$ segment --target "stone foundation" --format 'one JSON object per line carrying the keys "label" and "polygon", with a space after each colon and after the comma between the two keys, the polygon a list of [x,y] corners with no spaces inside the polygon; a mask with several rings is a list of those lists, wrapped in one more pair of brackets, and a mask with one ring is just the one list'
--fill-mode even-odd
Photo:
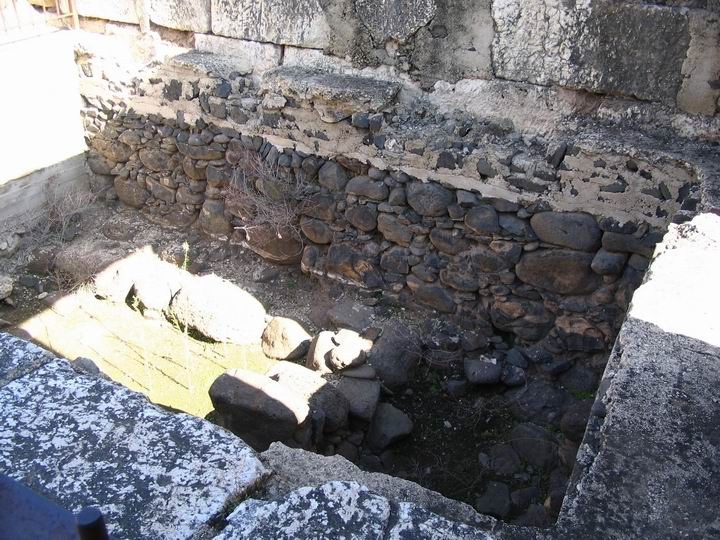
{"label": "stone foundation", "polygon": [[[81,57],[90,167],[123,203],[141,209],[152,221],[176,227],[199,226],[205,233],[246,245],[274,263],[301,263],[303,270],[361,288],[402,306],[423,306],[445,314],[461,326],[492,338],[497,332],[523,345],[538,343],[553,353],[606,351],[612,345],[632,295],[668,222],[688,220],[702,199],[699,182],[712,169],[694,157],[694,149],[680,155],[652,140],[631,146],[626,132],[585,131],[573,137],[522,137],[496,124],[478,121],[464,113],[440,114],[419,100],[405,101],[399,83],[388,80],[285,66],[265,72],[260,82],[238,58],[194,52],[183,54],[154,69],[141,72],[129,84],[96,76],[102,64],[96,56]],[[230,196],[234,182],[254,158],[282,185],[303,185],[302,200],[298,200],[298,231],[281,237],[248,221],[248,211]],[[261,196],[273,196],[252,177]]]}

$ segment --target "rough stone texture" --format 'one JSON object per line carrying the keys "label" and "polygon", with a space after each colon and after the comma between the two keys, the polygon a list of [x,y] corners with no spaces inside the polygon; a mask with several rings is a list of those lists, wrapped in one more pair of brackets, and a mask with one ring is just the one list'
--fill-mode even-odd
{"label": "rough stone texture", "polygon": [[291,440],[296,433],[306,428],[310,418],[308,403],[303,397],[289,388],[266,376],[243,369],[235,368],[219,376],[210,387],[209,394],[216,411],[222,416],[222,424],[241,437],[258,450],[265,450],[272,442]]}
{"label": "rough stone texture", "polygon": [[[720,300],[718,283],[705,279],[707,269],[717,268],[720,238],[720,216],[705,213],[686,224],[672,227],[658,251],[649,280],[638,290],[605,372],[606,392],[598,396],[590,421],[578,457],[579,462],[556,528],[558,535],[569,534],[578,536],[601,527],[606,538],[626,538],[630,536],[664,536],[669,529],[676,535],[700,538],[720,535],[712,500],[720,495],[717,482],[710,480],[720,474],[720,435],[716,418],[720,410],[714,391],[720,381],[718,318],[712,314]],[[610,515],[616,516],[611,522],[604,518]]]}
{"label": "rough stone texture", "polygon": [[307,332],[297,321],[282,317],[274,317],[267,326],[263,332],[262,337],[262,343],[263,351],[268,357],[283,360],[295,360],[301,358],[306,354],[312,337]]}
{"label": "rough stone texture", "polygon": [[382,382],[387,386],[391,388],[407,384],[413,370],[420,359],[421,350],[417,340],[409,328],[397,322],[392,325],[386,326],[381,336],[374,344],[368,355],[368,363],[374,368]]}
{"label": "rough stone texture", "polygon": [[413,183],[407,190],[407,200],[409,205],[417,212],[422,215],[429,216],[440,216],[446,214],[447,208],[455,199],[450,191],[436,183]]}
{"label": "rough stone texture", "polygon": [[153,23],[170,28],[181,30],[199,32],[206,32],[210,31],[210,8],[211,0],[151,0],[150,5],[150,19]]}
{"label": "rough stone texture", "polygon": [[281,54],[281,47],[277,45],[269,43],[259,43],[254,41],[234,39],[207,34],[195,34],[195,47],[198,51],[215,54],[223,56],[231,56],[244,58],[251,62],[255,73],[260,73],[276,67],[280,64]]}
{"label": "rough stone texture", "polygon": [[564,250],[543,250],[525,254],[516,268],[517,277],[526,283],[561,294],[581,294],[591,292],[599,285],[599,277],[591,271],[590,265],[593,259],[593,254]]}
{"label": "rough stone texture", "polygon": [[346,399],[350,405],[350,413],[363,420],[370,421],[374,414],[380,397],[380,384],[376,381],[361,379],[342,377],[338,380],[329,381]]}
{"label": "rough stone texture", "polygon": [[355,0],[354,4],[356,12],[362,22],[369,30],[375,43],[382,45],[387,40],[392,38],[397,41],[404,41],[420,28],[424,26],[434,17],[436,10],[436,2],[429,0]]}
{"label": "rough stone texture", "polygon": [[367,443],[369,447],[377,451],[381,451],[395,442],[410,434],[413,427],[413,422],[406,414],[392,405],[387,403],[380,403],[377,407],[371,423],[371,427],[367,435]]}
{"label": "rough stone texture", "polygon": [[0,388],[14,380],[29,374],[53,360],[54,356],[46,350],[26,341],[5,333],[0,333]]}
{"label": "rough stone texture", "polygon": [[687,14],[677,10],[603,0],[578,4],[574,2],[565,4],[547,0],[504,0],[493,3],[493,15],[497,31],[493,47],[493,60],[496,76],[540,84],[556,84],[606,93],[615,93],[647,99],[674,100],[682,80],[681,69],[686,56],[690,39]]}
{"label": "rough stone texture", "polygon": [[307,400],[313,417],[323,420],[323,429],[327,432],[333,432],[347,425],[349,410],[349,404],[346,398],[322,378],[318,373],[291,362],[282,361],[275,364],[267,371],[266,376],[276,381]]}
{"label": "rough stone texture", "polygon": [[331,539],[344,538],[351,540],[382,540],[390,516],[391,508],[388,500],[372,493],[365,487],[356,483],[344,482],[331,482],[321,486],[300,488],[278,501],[267,502],[250,499],[240,504],[228,518],[229,525],[215,540],[256,539],[266,539],[289,540],[297,538]]}
{"label": "rough stone texture", "polygon": [[264,90],[282,94],[292,95],[304,100],[313,101],[324,122],[334,123],[349,117],[356,112],[381,111],[393,102],[400,88],[398,83],[362,76],[337,73],[330,73],[298,66],[282,66],[265,73],[262,84]]}
{"label": "rough stone texture", "polygon": [[419,29],[415,35],[414,48],[411,54],[411,60],[424,87],[431,87],[438,80],[455,82],[462,79],[492,78],[491,47],[494,31],[489,0],[449,0],[437,3],[437,11],[431,24]]}
{"label": "rough stone texture", "polygon": [[212,32],[222,36],[246,39],[261,42],[316,48],[324,48],[328,43],[329,29],[319,0],[262,0],[258,2],[254,0],[212,0]]}
{"label": "rough stone texture", "polygon": [[4,386],[0,392],[3,425],[0,429],[0,470],[74,513],[87,505],[97,505],[103,512],[111,534],[120,538],[158,538],[189,539],[219,515],[229,503],[253,489],[267,473],[253,451],[239,439],[205,421],[182,414],[170,414],[151,404],[142,396],[102,379],[76,374],[65,361],[54,361]]}
{"label": "rough stone texture", "polygon": [[308,485],[318,485],[333,481],[347,481],[356,482],[367,487],[372,491],[388,499],[394,503],[408,502],[417,505],[446,518],[473,525],[491,526],[495,523],[493,519],[479,514],[468,504],[446,498],[435,492],[403,479],[379,473],[372,473],[360,470],[357,466],[340,456],[325,457],[305,450],[289,448],[280,443],[274,443],[270,448],[261,454],[261,459],[268,468],[276,472],[264,485],[262,491],[263,498],[277,499],[298,488]]}
{"label": "rough stone texture", "polygon": [[86,17],[94,17],[114,21],[137,24],[139,19],[136,9],[136,2],[133,0],[122,0],[110,2],[103,0],[77,0],[76,7],[79,14]]}
{"label": "rough stone texture", "polygon": [[211,339],[239,344],[259,343],[265,327],[265,309],[253,296],[231,283],[213,275],[207,275],[187,281],[172,301],[170,311],[179,323],[193,328]]}
{"label": "rough stone texture", "polygon": [[541,241],[572,249],[584,251],[595,251],[599,246],[602,233],[595,219],[588,214],[579,213],[543,212],[534,215],[531,219],[531,225],[535,233]]}
{"label": "rough stone texture", "polygon": [[[693,11],[688,14],[691,38],[687,54],[682,70],[684,78],[677,99],[678,107],[690,113],[710,115],[716,114],[718,110],[718,100],[720,96],[720,87],[712,81],[720,80],[720,44],[716,38],[720,31],[720,16],[702,11]],[[709,5],[704,8],[709,9]]]}

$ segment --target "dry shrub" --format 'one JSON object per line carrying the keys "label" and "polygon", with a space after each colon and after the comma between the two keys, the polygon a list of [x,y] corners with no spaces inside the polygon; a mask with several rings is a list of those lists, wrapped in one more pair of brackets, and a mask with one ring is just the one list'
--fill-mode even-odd
{"label": "dry shrub", "polygon": [[85,189],[70,189],[61,191],[50,188],[47,195],[45,204],[33,228],[33,233],[38,240],[65,243],[66,234],[70,226],[78,221],[81,213],[93,204],[96,200],[96,195]]}
{"label": "dry shrub", "polygon": [[302,174],[297,174],[293,177],[283,178],[279,166],[267,163],[257,152],[246,150],[242,154],[234,170],[229,184],[224,193],[227,207],[245,223],[241,228],[246,231],[255,227],[271,227],[279,237],[286,231],[298,232],[298,224],[303,200],[310,192],[308,183],[303,179]]}

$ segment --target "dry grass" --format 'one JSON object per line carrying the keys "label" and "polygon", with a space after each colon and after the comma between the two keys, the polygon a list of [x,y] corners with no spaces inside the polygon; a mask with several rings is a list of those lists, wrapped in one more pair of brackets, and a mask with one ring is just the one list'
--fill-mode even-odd
{"label": "dry grass", "polygon": [[298,175],[294,178],[282,178],[278,166],[269,164],[256,152],[246,150],[234,170],[230,184],[225,191],[225,202],[240,216],[244,223],[241,229],[246,230],[261,226],[271,226],[278,235],[289,230],[297,232],[302,200],[309,194],[309,185]]}

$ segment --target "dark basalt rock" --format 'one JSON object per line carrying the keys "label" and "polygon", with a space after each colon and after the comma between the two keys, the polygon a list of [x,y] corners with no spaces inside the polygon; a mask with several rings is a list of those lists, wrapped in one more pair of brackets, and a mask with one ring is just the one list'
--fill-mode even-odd
{"label": "dark basalt rock", "polygon": [[572,249],[584,251],[595,251],[599,246],[602,233],[595,219],[590,214],[566,212],[542,212],[531,216],[531,226],[541,241]]}
{"label": "dark basalt rock", "polygon": [[430,242],[440,251],[452,255],[456,255],[466,250],[468,246],[468,242],[459,235],[453,234],[454,230],[450,230],[434,228],[430,234]]}
{"label": "dark basalt rock", "polygon": [[567,250],[540,250],[535,252],[525,253],[515,268],[517,277],[525,283],[560,294],[588,294],[597,288],[600,284],[600,277],[592,271],[590,266],[594,255],[590,253]]}
{"label": "dark basalt rock", "polygon": [[360,205],[348,209],[345,213],[345,219],[356,228],[364,232],[369,232],[374,230],[377,228],[378,220],[377,218],[378,214],[376,209],[366,205]]}
{"label": "dark basalt rock", "polygon": [[478,234],[490,234],[500,232],[500,227],[497,212],[491,205],[479,205],[469,210],[465,217],[465,225],[472,231]]}
{"label": "dark basalt rock", "polygon": [[433,217],[442,216],[447,213],[447,207],[455,201],[455,197],[452,192],[438,184],[414,182],[407,186],[406,194],[408,203],[419,215]]}
{"label": "dark basalt rock", "polygon": [[377,201],[385,200],[388,196],[389,191],[387,186],[381,181],[374,181],[366,176],[356,176],[349,181],[345,187],[345,192],[351,194]]}

